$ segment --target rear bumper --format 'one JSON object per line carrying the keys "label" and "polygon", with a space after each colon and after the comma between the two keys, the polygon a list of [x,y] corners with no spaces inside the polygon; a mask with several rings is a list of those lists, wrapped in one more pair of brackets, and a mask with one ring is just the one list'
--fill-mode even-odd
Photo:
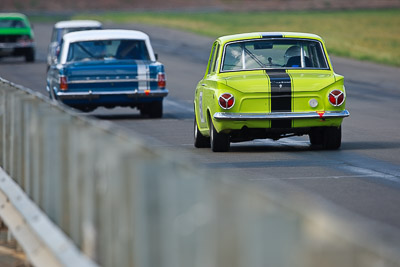
{"label": "rear bumper", "polygon": [[27,43],[0,43],[0,49],[8,49],[25,48],[33,48],[35,47],[35,43],[31,42]]}
{"label": "rear bumper", "polygon": [[218,112],[214,114],[214,119],[221,120],[239,121],[260,120],[273,120],[280,119],[278,120],[286,119],[290,120],[297,119],[317,119],[340,118],[344,118],[350,115],[349,111],[344,110],[342,111],[327,111],[323,113],[311,112],[284,112],[262,113],[236,113],[222,112]]}
{"label": "rear bumper", "polygon": [[0,43],[0,56],[19,56],[24,55],[29,52],[30,52],[35,49],[35,47],[33,43],[32,44],[28,44],[8,43]]}
{"label": "rear bumper", "polygon": [[138,99],[143,98],[159,98],[166,97],[169,91],[166,89],[159,89],[155,90],[143,90],[121,91],[114,91],[98,92],[94,92],[90,90],[86,92],[57,92],[57,96],[60,100],[85,99],[90,100],[95,99],[99,99],[100,97],[115,96],[122,96],[130,98],[134,98]]}

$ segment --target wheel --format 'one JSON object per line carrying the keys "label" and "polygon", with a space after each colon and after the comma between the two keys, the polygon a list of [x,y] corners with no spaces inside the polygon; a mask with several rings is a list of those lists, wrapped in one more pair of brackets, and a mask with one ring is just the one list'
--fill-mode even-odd
{"label": "wheel", "polygon": [[78,107],[72,107],[75,109],[81,112],[85,112],[86,113],[94,111],[96,108],[97,107],[86,106],[88,107],[80,106]]}
{"label": "wheel", "polygon": [[194,121],[194,146],[197,148],[209,148],[210,146],[210,138],[208,137],[203,136],[199,130],[197,125],[196,118]]}
{"label": "wheel", "polygon": [[323,129],[319,128],[313,128],[309,134],[309,138],[311,145],[316,146],[322,145],[323,143],[323,139],[324,133]]}
{"label": "wheel", "polygon": [[53,96],[50,88],[49,90],[48,87],[45,89],[48,89],[48,93],[49,99],[53,100],[51,99],[53,99]]}
{"label": "wheel", "polygon": [[153,102],[151,103],[151,107],[149,113],[150,118],[161,118],[163,114],[163,102],[161,101],[156,101],[158,102]]}
{"label": "wheel", "polygon": [[218,133],[215,128],[211,119],[210,120],[210,138],[211,148],[213,152],[225,152],[229,150],[230,146],[229,135],[222,133]]}
{"label": "wheel", "polygon": [[152,102],[141,107],[140,112],[142,116],[147,116],[147,115],[151,118],[161,118],[163,115],[163,105],[162,101],[155,101],[157,102]]}
{"label": "wheel", "polygon": [[26,52],[25,57],[25,61],[28,62],[34,62],[35,60],[35,53],[34,49],[30,49]]}
{"label": "wheel", "polygon": [[324,129],[324,133],[323,144],[324,149],[333,150],[338,149],[341,145],[341,126],[339,127],[328,127]]}
{"label": "wheel", "polygon": [[149,115],[149,111],[150,109],[149,105],[143,105],[139,108],[141,116],[145,116]]}

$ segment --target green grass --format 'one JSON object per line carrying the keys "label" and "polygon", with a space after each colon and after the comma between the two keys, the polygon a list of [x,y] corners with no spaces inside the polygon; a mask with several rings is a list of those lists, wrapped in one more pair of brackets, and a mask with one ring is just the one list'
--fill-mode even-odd
{"label": "green grass", "polygon": [[47,14],[45,15],[39,14],[28,15],[29,20],[34,24],[37,23],[55,23],[62,20],[67,20],[71,19],[71,16],[67,15],[59,15]]}
{"label": "green grass", "polygon": [[396,66],[400,66],[400,8],[391,10],[368,10],[346,11],[313,11],[261,12],[194,12],[190,13],[176,12],[158,12],[104,13],[100,15],[87,14],[74,17],[77,18],[96,19],[104,22],[125,23],[143,23],[179,29],[215,38],[219,36],[238,33],[261,31],[289,31],[315,33],[321,36],[325,41],[330,54]]}

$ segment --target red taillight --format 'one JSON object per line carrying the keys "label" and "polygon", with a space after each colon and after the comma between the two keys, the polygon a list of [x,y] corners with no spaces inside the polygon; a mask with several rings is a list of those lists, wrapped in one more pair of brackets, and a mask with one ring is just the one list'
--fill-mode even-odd
{"label": "red taillight", "polygon": [[68,88],[67,78],[64,76],[60,76],[59,81],[60,79],[59,83],[60,81],[60,90],[67,90]]}
{"label": "red taillight", "polygon": [[343,92],[339,90],[334,90],[330,92],[328,98],[330,103],[334,106],[338,106],[342,105],[345,99],[345,96]]}
{"label": "red taillight", "polygon": [[158,88],[164,89],[166,86],[166,78],[164,73],[158,73],[158,78],[157,76],[158,84]]}
{"label": "red taillight", "polygon": [[29,36],[26,35],[24,35],[20,37],[17,39],[18,44],[19,43],[29,43],[33,42],[33,38],[32,40]]}
{"label": "red taillight", "polygon": [[219,101],[219,105],[224,109],[228,109],[232,108],[235,102],[234,96],[232,94],[228,93],[223,93],[225,94],[221,94],[218,101]]}

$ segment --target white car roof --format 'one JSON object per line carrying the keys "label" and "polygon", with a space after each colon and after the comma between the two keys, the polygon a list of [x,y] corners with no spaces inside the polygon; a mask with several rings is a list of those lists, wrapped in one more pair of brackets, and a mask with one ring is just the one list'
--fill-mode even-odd
{"label": "white car roof", "polygon": [[82,31],[67,33],[63,37],[65,43],[71,43],[81,41],[106,40],[123,39],[149,40],[149,36],[143,32],[132,30],[91,30],[87,31]]}
{"label": "white car roof", "polygon": [[129,30],[116,30],[112,29],[110,30],[88,30],[68,33],[63,36],[64,44],[61,53],[61,58],[60,63],[63,64],[66,62],[69,45],[72,43],[84,41],[109,40],[127,39],[142,40],[146,43],[147,49],[149,53],[151,61],[156,61],[155,55],[151,45],[149,36],[141,31]]}
{"label": "white car roof", "polygon": [[67,28],[94,27],[101,27],[102,25],[102,23],[98,21],[92,20],[71,20],[67,21],[63,21],[57,22],[54,26],[54,28]]}

